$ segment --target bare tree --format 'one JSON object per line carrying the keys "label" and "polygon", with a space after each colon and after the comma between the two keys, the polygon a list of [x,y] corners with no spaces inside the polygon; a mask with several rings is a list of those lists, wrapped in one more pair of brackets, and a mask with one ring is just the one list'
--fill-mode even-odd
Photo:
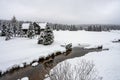
{"label": "bare tree", "polygon": [[50,80],[102,80],[102,77],[99,77],[97,72],[95,68],[95,66],[92,62],[84,60],[79,60],[79,63],[75,64],[77,65],[72,66],[69,62],[65,61],[59,64],[51,70],[49,76]]}
{"label": "bare tree", "polygon": [[103,80],[101,79],[103,78],[98,76],[98,72],[96,71],[95,66],[93,63],[94,62],[83,60],[81,60],[76,66],[75,65],[73,71],[74,69],[75,73],[74,80]]}

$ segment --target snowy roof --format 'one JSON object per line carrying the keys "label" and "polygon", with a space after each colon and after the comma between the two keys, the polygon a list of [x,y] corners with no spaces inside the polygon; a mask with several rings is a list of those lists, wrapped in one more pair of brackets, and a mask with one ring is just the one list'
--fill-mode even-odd
{"label": "snowy roof", "polygon": [[45,28],[47,23],[38,23],[38,24],[41,28]]}
{"label": "snowy roof", "polygon": [[22,29],[29,29],[29,27],[30,23],[23,23],[22,25]]}

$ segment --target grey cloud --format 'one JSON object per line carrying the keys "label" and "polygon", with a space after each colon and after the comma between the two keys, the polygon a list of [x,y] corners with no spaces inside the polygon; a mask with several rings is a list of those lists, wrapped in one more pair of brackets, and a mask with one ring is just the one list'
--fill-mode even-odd
{"label": "grey cloud", "polygon": [[0,0],[0,18],[3,19],[12,19],[10,18],[14,15],[20,20],[26,20],[43,21],[56,22],[60,23],[77,24],[119,24],[120,18],[120,0]]}

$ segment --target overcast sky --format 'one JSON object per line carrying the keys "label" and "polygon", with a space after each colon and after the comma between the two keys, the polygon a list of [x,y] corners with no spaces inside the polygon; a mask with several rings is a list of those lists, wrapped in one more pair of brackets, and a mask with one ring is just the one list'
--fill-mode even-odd
{"label": "overcast sky", "polygon": [[40,21],[44,21],[61,23],[72,24],[120,24],[120,0],[0,0],[0,19],[10,19],[15,15],[18,20],[25,20]]}

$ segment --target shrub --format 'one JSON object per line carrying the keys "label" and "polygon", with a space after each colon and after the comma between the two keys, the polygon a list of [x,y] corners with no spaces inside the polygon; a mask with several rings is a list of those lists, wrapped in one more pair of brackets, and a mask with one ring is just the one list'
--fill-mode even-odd
{"label": "shrub", "polygon": [[88,61],[88,62],[85,60],[80,60],[79,63],[78,62],[75,66],[71,66],[71,64],[69,62],[65,61],[59,64],[50,71],[49,76],[50,80],[102,80],[102,78],[98,76],[97,72],[95,68],[95,66],[92,62]]}

